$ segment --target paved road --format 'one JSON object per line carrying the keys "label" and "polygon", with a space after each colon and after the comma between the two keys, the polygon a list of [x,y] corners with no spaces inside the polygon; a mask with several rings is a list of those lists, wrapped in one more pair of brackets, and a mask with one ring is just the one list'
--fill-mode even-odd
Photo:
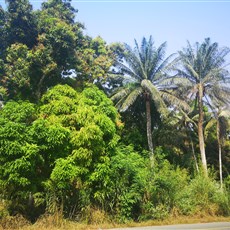
{"label": "paved road", "polygon": [[111,230],[155,230],[159,229],[160,230],[165,229],[163,230],[173,229],[177,229],[196,230],[208,230],[206,229],[213,230],[230,230],[230,222],[215,222],[211,223],[207,223],[191,224],[170,225],[164,226],[155,226],[141,227],[123,228],[118,228],[108,229]]}

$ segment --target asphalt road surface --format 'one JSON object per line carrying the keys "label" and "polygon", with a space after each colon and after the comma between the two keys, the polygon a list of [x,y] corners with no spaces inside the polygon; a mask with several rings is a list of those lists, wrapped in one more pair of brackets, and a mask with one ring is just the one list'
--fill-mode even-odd
{"label": "asphalt road surface", "polygon": [[215,222],[211,223],[207,223],[191,224],[170,225],[164,226],[156,226],[138,227],[121,228],[117,228],[109,229],[110,230],[155,230],[159,229],[160,230],[164,229],[165,230],[172,229],[176,229],[195,230],[208,230],[206,229],[213,230],[230,230],[230,222]]}

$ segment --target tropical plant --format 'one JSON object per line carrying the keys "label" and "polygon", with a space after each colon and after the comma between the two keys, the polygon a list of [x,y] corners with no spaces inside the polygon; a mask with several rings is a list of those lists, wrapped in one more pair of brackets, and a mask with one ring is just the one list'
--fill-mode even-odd
{"label": "tropical plant", "polygon": [[28,202],[29,192],[34,191],[37,187],[36,169],[41,163],[41,159],[38,153],[38,146],[34,144],[30,134],[30,128],[36,116],[35,106],[28,102],[15,102],[11,101],[6,104],[0,112],[0,183],[1,199],[6,200],[10,213],[14,215],[19,212],[28,215]]}
{"label": "tropical plant", "polygon": [[173,62],[170,62],[172,55],[165,59],[164,60],[166,46],[166,42],[162,44],[157,48],[155,47],[151,35],[148,41],[144,37],[140,47],[135,39],[135,48],[133,50],[129,45],[125,44],[124,56],[122,60],[119,58],[115,66],[119,72],[115,74],[115,77],[122,77],[121,87],[115,92],[111,99],[117,102],[116,106],[118,107],[121,112],[124,112],[130,108],[137,100],[140,96],[144,100],[146,109],[146,118],[148,147],[150,152],[150,160],[153,164],[154,154],[154,149],[152,137],[151,110],[151,101],[153,101],[154,105],[162,116],[166,115],[168,110],[165,101],[166,98],[170,105],[177,103],[186,107],[186,104],[181,101],[172,94],[173,86],[168,84],[166,86],[163,82],[167,77],[165,72],[171,68]]}
{"label": "tropical plant", "polygon": [[230,111],[226,108],[219,106],[221,105],[216,105],[216,108],[213,108],[212,111],[212,118],[207,124],[204,131],[206,137],[208,135],[208,131],[214,126],[216,129],[216,137],[218,148],[218,152],[219,170],[219,174],[221,189],[223,186],[223,172],[222,168],[223,168],[222,164],[222,160],[223,156],[222,155],[222,151],[225,141],[227,138],[227,131],[229,126],[229,122],[228,121],[230,117]]}
{"label": "tropical plant", "polygon": [[224,102],[227,100],[229,101],[230,88],[226,85],[222,84],[228,80],[229,80],[228,73],[224,65],[226,56],[230,50],[225,47],[219,50],[218,43],[211,43],[210,38],[206,38],[203,43],[196,43],[194,47],[188,42],[187,47],[180,51],[179,52],[179,58],[181,65],[176,68],[177,73],[173,81],[179,87],[184,90],[187,97],[195,99],[196,103],[196,107],[199,119],[197,123],[198,129],[199,145],[202,163],[205,172],[207,175],[207,163],[205,151],[204,135],[203,131],[204,113],[204,105],[209,106],[212,101],[219,101]]}
{"label": "tropical plant", "polygon": [[33,14],[33,10],[32,6],[29,2],[29,0],[17,0],[19,1],[11,0],[6,0],[7,10],[5,13],[6,20],[3,26],[3,30],[5,27],[6,33],[6,42],[8,46],[15,43],[21,43],[26,45],[30,48],[32,48],[37,42],[37,36],[38,34],[35,15]]}
{"label": "tropical plant", "polygon": [[227,130],[228,120],[227,122],[227,117],[230,117],[230,115],[229,110],[227,115],[226,111],[219,111],[217,114],[217,119],[216,117],[217,125],[217,136],[219,161],[219,172],[221,188],[223,187],[223,183],[222,162],[222,147],[226,138]]}
{"label": "tropical plant", "polygon": [[141,213],[141,209],[143,198],[145,193],[146,187],[147,182],[150,177],[150,171],[148,165],[148,161],[143,157],[135,151],[131,145],[127,146],[120,145],[122,146],[117,146],[115,155],[111,157],[111,158],[108,182],[106,187],[104,186],[102,191],[97,192],[97,198],[100,198],[104,203],[105,209],[107,206],[107,211],[116,218],[119,222],[123,222],[129,219],[137,219]]}
{"label": "tropical plant", "polygon": [[[63,129],[63,137],[64,131],[69,132],[69,139],[65,141],[67,143],[60,142],[61,146],[54,149],[44,149],[45,156],[49,156],[48,163],[50,171],[49,180],[46,181],[45,186],[48,197],[48,211],[57,211],[57,208],[63,206],[65,214],[70,217],[81,211],[87,211],[86,208],[95,203],[95,199],[100,190],[105,187],[109,180],[106,172],[110,170],[107,166],[113,153],[119,137],[116,133],[119,124],[118,113],[111,100],[101,91],[96,87],[91,85],[79,93],[69,86],[65,85],[57,85],[46,93],[42,98],[42,106],[40,107],[41,119],[35,121],[38,122],[37,133],[42,133],[44,137],[37,136],[38,141],[49,147],[50,135],[46,135],[42,131],[46,123],[49,127],[58,126]],[[56,139],[53,136],[51,140]],[[65,148],[60,148],[66,146]]]}

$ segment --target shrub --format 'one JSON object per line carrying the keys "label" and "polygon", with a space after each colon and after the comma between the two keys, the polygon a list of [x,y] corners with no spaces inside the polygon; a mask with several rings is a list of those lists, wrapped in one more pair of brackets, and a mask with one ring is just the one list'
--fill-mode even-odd
{"label": "shrub", "polygon": [[181,169],[172,165],[164,158],[165,156],[162,148],[160,147],[155,150],[155,154],[156,158],[154,168],[151,173],[150,178],[146,192],[146,198],[142,206],[142,215],[139,219],[162,219],[168,216],[171,211],[175,206],[179,198],[179,194],[182,189],[187,185],[189,179],[187,173],[186,169]]}
{"label": "shrub", "polygon": [[229,209],[227,193],[220,189],[220,185],[214,180],[212,176],[208,177],[204,176],[201,172],[192,179],[188,185],[181,190],[177,204],[176,204],[182,214],[188,215],[191,214],[197,214],[220,215],[225,215],[229,213]]}

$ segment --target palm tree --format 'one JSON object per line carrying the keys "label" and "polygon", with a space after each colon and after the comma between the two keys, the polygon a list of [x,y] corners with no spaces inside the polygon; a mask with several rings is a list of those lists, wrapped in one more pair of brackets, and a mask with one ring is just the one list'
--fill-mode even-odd
{"label": "palm tree", "polygon": [[230,88],[224,83],[229,81],[228,72],[225,68],[224,64],[226,55],[228,54],[230,50],[226,47],[221,49],[220,50],[217,43],[211,43],[210,38],[206,38],[202,44],[196,43],[193,48],[188,41],[187,47],[180,51],[179,52],[179,58],[181,65],[177,70],[177,74],[173,81],[186,92],[187,96],[196,100],[196,104],[198,111],[198,120],[197,124],[198,130],[199,145],[202,163],[205,174],[207,175],[207,164],[205,150],[204,135],[203,131],[204,111],[204,105],[210,106],[208,105],[213,101],[222,101],[224,104],[229,97],[230,92]]}
{"label": "palm tree", "polygon": [[226,127],[228,126],[228,122],[227,118],[228,120],[230,116],[229,113],[229,111],[224,111],[219,110],[217,113],[216,119],[217,125],[217,136],[219,161],[219,170],[220,182],[221,188],[223,187],[223,183],[222,166],[222,147],[224,144],[224,140],[226,139],[227,131]]}
{"label": "palm tree", "polygon": [[148,146],[150,153],[150,161],[153,166],[154,160],[154,152],[152,136],[151,113],[151,101],[153,101],[157,109],[163,116],[167,114],[167,108],[164,99],[166,99],[172,104],[176,103],[185,107],[187,104],[175,97],[172,93],[173,86],[162,82],[167,78],[166,71],[169,70],[173,62],[170,62],[172,55],[165,59],[164,60],[166,46],[166,42],[162,44],[157,48],[154,47],[154,43],[151,36],[148,41],[144,37],[142,41],[140,48],[136,40],[134,50],[127,44],[124,45],[124,56],[123,61],[119,59],[116,63],[116,67],[119,72],[123,74],[120,75],[116,74],[115,77],[122,77],[122,85],[112,97],[112,100],[117,101],[116,105],[121,112],[124,112],[133,105],[138,97],[144,98],[146,110],[146,118],[147,134]]}
{"label": "palm tree", "polygon": [[209,104],[209,106],[212,110],[212,118],[206,125],[204,133],[206,133],[206,137],[209,129],[215,125],[216,127],[216,132],[218,149],[219,167],[219,175],[221,188],[223,187],[223,183],[222,166],[222,148],[226,139],[227,135],[227,130],[229,127],[230,109],[219,102],[214,102],[215,107],[212,106],[214,105]]}

